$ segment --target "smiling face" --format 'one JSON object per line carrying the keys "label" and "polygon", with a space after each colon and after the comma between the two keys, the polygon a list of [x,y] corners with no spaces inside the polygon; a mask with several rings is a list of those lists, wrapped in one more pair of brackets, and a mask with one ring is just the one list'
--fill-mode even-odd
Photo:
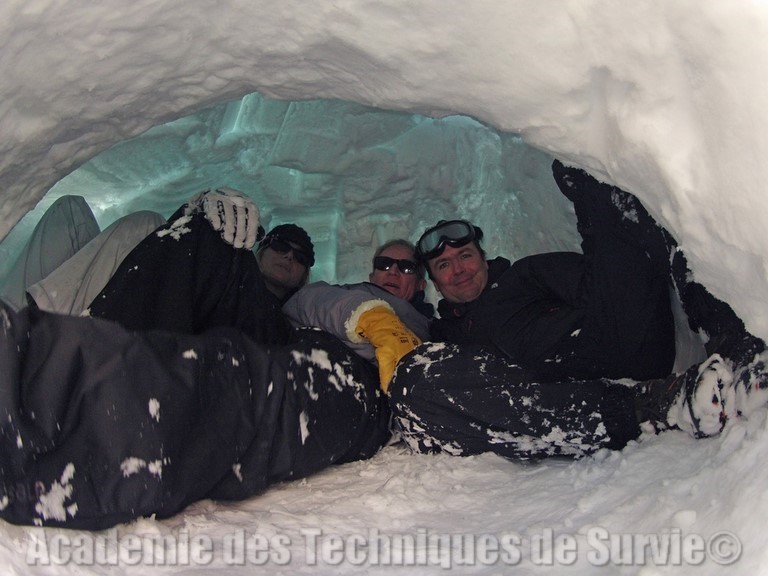
{"label": "smiling face", "polygon": [[[305,283],[308,275],[308,268],[301,264],[295,259],[293,250],[281,253],[268,246],[258,252],[257,257],[261,271],[268,289],[280,299],[285,297]],[[299,249],[300,247],[292,242],[288,243],[294,248]]]}
{"label": "smiling face", "polygon": [[[390,293],[407,301],[414,297],[416,292],[424,289],[426,283],[424,279],[419,277],[418,273],[410,274],[404,274],[396,263],[394,264],[386,271],[374,269],[369,276],[369,281],[386,290]],[[395,244],[384,249],[379,255],[397,260],[407,260],[416,261],[414,252],[406,246]]]}
{"label": "smiling face", "polygon": [[447,245],[440,255],[428,261],[429,270],[435,286],[445,299],[454,303],[464,303],[473,301],[478,297],[488,282],[488,263],[474,242],[470,242],[464,246],[456,248]]}

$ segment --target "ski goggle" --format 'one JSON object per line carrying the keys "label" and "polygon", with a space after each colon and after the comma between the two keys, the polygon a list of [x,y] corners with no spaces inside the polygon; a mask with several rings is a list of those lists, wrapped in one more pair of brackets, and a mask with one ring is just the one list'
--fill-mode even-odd
{"label": "ski goggle", "polygon": [[463,246],[473,241],[482,239],[482,230],[465,220],[452,220],[450,221],[441,221],[436,225],[428,229],[417,242],[417,255],[421,261],[427,261],[440,255],[444,250],[446,245],[456,248]]}
{"label": "ski goggle", "polygon": [[310,256],[300,249],[293,246],[287,242],[278,238],[276,235],[267,240],[264,248],[270,248],[281,254],[287,254],[292,251],[293,253],[293,258],[301,265],[308,268],[310,263]]}
{"label": "ski goggle", "polygon": [[392,266],[396,264],[401,273],[408,275],[415,274],[418,266],[416,262],[406,259],[396,259],[384,256],[376,256],[373,261],[373,266],[376,270],[383,271],[388,271]]}

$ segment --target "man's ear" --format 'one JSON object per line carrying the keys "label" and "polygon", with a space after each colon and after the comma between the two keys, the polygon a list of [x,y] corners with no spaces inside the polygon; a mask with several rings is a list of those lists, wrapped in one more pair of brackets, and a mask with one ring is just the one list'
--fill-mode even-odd
{"label": "man's ear", "polygon": [[442,294],[442,293],[439,288],[437,284],[433,279],[432,282],[433,286],[438,294]]}
{"label": "man's ear", "polygon": [[423,278],[419,278],[416,285],[417,289],[417,291],[424,291],[426,287],[427,284],[425,279]]}
{"label": "man's ear", "polygon": [[373,280],[374,272],[370,272],[372,273],[369,273],[369,282],[373,283]]}

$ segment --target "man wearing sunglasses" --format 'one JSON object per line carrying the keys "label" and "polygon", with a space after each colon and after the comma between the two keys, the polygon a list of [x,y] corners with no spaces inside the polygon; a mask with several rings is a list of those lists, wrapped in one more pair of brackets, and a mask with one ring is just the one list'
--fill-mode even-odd
{"label": "man wearing sunglasses", "polygon": [[341,285],[332,285],[325,282],[316,282],[302,288],[283,305],[283,310],[294,326],[315,326],[333,334],[363,358],[377,364],[381,388],[386,391],[398,361],[423,340],[428,338],[428,325],[435,309],[424,300],[424,268],[416,261],[414,245],[403,239],[394,239],[380,246],[373,255],[373,269],[369,275],[369,282]]}
{"label": "man wearing sunglasses", "polygon": [[403,239],[395,239],[387,242],[376,249],[372,262],[373,269],[369,275],[369,282],[386,290],[395,296],[407,301],[427,318],[431,319],[434,314],[434,306],[426,301],[424,290],[426,286],[424,267],[418,263],[415,254],[415,245]]}
{"label": "man wearing sunglasses", "polygon": [[276,227],[267,234],[260,243],[256,255],[267,289],[282,300],[286,300],[299,288],[307,283],[311,267],[314,263],[314,254],[313,245],[309,236],[303,229],[294,224],[284,224]]}
{"label": "man wearing sunglasses", "polygon": [[[536,458],[554,455],[583,456],[603,447],[619,449],[640,434],[640,424],[647,420],[659,431],[676,425],[698,438],[720,433],[728,417],[735,416],[731,370],[720,355],[752,361],[765,345],[747,333],[735,315],[698,319],[694,330],[703,326],[720,330],[726,323],[733,334],[730,347],[706,350],[711,356],[703,363],[671,376],[675,354],[675,335],[669,295],[671,255],[678,252],[671,236],[658,225],[634,197],[619,189],[599,182],[586,173],[555,161],[552,170],[559,188],[574,204],[584,253],[556,253],[533,255],[512,263],[504,258],[488,259],[481,245],[482,229],[465,220],[442,221],[424,232],[417,244],[417,253],[443,299],[438,304],[439,317],[430,325],[430,339],[448,344],[419,347],[396,372],[390,387],[392,405],[405,437],[417,451],[471,454],[490,450],[511,458]],[[635,387],[617,385],[608,379],[626,378],[643,382]],[[677,276],[683,291],[684,273]]]}
{"label": "man wearing sunglasses", "polygon": [[[310,269],[314,262],[314,248],[308,233],[296,224],[281,224],[264,236],[258,209],[251,200],[234,190],[220,189],[202,193],[180,208],[166,223],[139,243],[122,262],[100,294],[91,302],[88,311],[91,316],[113,320],[130,329],[163,329],[195,335],[218,325],[237,328],[256,341],[267,344],[281,344],[289,341],[293,330],[281,310],[282,304],[308,280]],[[257,240],[261,240],[255,253],[251,249]]]}

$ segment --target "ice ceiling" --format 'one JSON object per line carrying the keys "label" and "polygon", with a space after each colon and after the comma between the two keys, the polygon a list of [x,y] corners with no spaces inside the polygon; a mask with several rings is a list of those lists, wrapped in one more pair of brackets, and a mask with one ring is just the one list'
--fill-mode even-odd
{"label": "ice ceiling", "polygon": [[[440,119],[377,109],[337,100],[286,101],[266,99],[256,93],[153,128],[138,137],[118,143],[58,182],[38,206],[24,217],[0,247],[12,254],[24,241],[51,202],[65,193],[83,195],[93,209],[102,229],[121,216],[140,209],[153,209],[168,217],[185,201],[207,187],[228,186],[251,196],[259,205],[263,225],[268,229],[285,222],[295,222],[306,228],[313,237],[318,258],[311,279],[352,283],[366,278],[374,248],[395,236],[415,240],[415,234],[442,218],[470,217],[488,232],[487,249],[515,257],[542,250],[578,249],[572,207],[558,191],[551,177],[551,156],[524,144],[518,136],[494,130],[465,116],[451,116]],[[531,232],[530,219],[545,230]]]}
{"label": "ice ceiling", "polygon": [[[489,227],[497,249],[515,257],[531,251],[567,247],[573,240],[568,211],[545,180],[549,154],[583,166],[599,177],[634,192],[683,244],[697,277],[736,309],[753,331],[768,338],[768,205],[762,189],[768,175],[768,82],[765,75],[768,17],[763,2],[690,1],[631,3],[575,0],[451,1],[371,1],[303,2],[170,0],[165,2],[9,0],[0,6],[0,130],[0,238],[60,179],[108,148],[128,150],[122,142],[163,123],[179,120],[173,129],[157,127],[122,164],[95,159],[75,185],[103,176],[100,208],[106,216],[142,206],[165,211],[192,187],[214,184],[212,166],[238,165],[228,183],[265,196],[269,221],[301,220],[319,240],[326,265],[320,276],[354,280],[365,249],[392,235],[416,236],[423,226],[456,211]],[[139,187],[126,185],[138,165],[148,179]],[[216,152],[199,165],[188,159],[204,147]],[[253,174],[253,167],[265,167],[269,176]]]}

